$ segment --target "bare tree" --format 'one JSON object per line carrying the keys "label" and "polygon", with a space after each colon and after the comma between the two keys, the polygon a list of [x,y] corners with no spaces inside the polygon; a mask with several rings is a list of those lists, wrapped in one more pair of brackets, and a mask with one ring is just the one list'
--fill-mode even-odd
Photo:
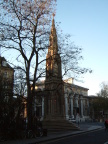
{"label": "bare tree", "polygon": [[[1,10],[0,21],[0,45],[2,49],[8,51],[8,53],[14,53],[13,57],[15,58],[14,64],[16,69],[20,69],[25,73],[25,77],[27,86],[27,94],[28,124],[28,128],[31,128],[32,122],[32,106],[33,96],[35,92],[35,84],[39,79],[40,78],[45,77],[46,68],[45,67],[46,57],[46,53],[49,45],[49,41],[50,27],[52,14],[55,13],[55,8],[56,0],[24,0],[26,1],[20,0],[1,0],[0,5]],[[61,55],[63,67],[63,76],[67,75],[70,71],[71,75],[73,74],[81,74],[91,70],[88,69],[79,67],[78,63],[82,58],[81,53],[81,49],[74,45],[70,43],[70,37],[71,36],[67,35],[63,38],[60,37],[63,36],[58,34],[58,47],[60,55]],[[31,83],[32,85],[32,92],[31,89]]]}
{"label": "bare tree", "polygon": [[108,82],[103,82],[100,84],[101,90],[100,89],[99,93],[97,93],[97,96],[101,97],[108,98]]}
{"label": "bare tree", "polygon": [[14,79],[14,93],[13,91],[14,95],[14,96],[19,97],[25,97],[27,92],[26,78],[26,77],[25,73],[21,70],[15,70]]}
{"label": "bare tree", "polygon": [[[50,21],[51,17],[54,12],[54,7],[55,1],[53,0],[25,0],[27,1],[19,0],[2,0],[0,3],[0,7],[2,11],[0,18],[0,46],[4,49],[14,52],[17,51],[16,57],[17,63],[18,64],[19,62],[19,67],[17,64],[17,67],[21,69],[25,72],[26,76],[27,88],[27,99],[28,119],[28,128],[31,128],[32,122],[32,104],[33,94],[35,90],[35,83],[38,79],[38,78],[42,76],[43,72],[43,69],[45,72],[45,67],[40,67],[40,64],[46,60],[41,58],[45,55],[46,50],[48,46],[49,32]],[[33,89],[31,93],[31,81],[32,83]]]}
{"label": "bare tree", "polygon": [[63,68],[62,75],[63,77],[67,76],[69,77],[73,77],[77,80],[80,78],[78,77],[88,72],[91,73],[92,73],[92,70],[89,68],[81,67],[80,64],[81,60],[83,60],[82,51],[83,49],[80,47],[75,45],[74,42],[71,41],[72,37],[71,39],[71,35],[67,34],[64,35],[63,33],[60,33],[60,27],[57,32],[58,32],[58,40],[59,52],[61,56],[62,64],[62,70]]}

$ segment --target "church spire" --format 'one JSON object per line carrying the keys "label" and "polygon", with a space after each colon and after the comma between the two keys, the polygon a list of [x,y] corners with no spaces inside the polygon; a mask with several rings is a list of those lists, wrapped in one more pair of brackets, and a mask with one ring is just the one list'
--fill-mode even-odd
{"label": "church spire", "polygon": [[55,24],[54,19],[55,14],[53,14],[52,24],[52,28],[55,28]]}
{"label": "church spire", "polygon": [[53,50],[53,54],[58,53],[58,50],[57,37],[55,25],[54,16],[56,15],[53,14],[52,24],[50,38],[49,39],[50,45],[49,49],[52,50]]}
{"label": "church spire", "polygon": [[59,79],[59,81],[62,77],[61,66],[61,61],[60,54],[58,52],[58,48],[57,37],[55,25],[54,18],[54,13],[53,16],[51,29],[51,33],[49,39],[49,45],[50,43],[48,50],[48,52],[46,58],[46,80],[53,79]]}
{"label": "church spire", "polygon": [[55,25],[54,18],[55,14],[53,14],[52,25],[52,29],[51,30],[55,29]]}

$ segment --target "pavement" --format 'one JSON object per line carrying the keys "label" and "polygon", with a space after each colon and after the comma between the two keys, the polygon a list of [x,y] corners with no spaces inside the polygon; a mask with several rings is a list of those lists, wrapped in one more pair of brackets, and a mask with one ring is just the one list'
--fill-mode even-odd
{"label": "pavement", "polygon": [[57,139],[66,137],[74,135],[79,135],[77,134],[85,133],[91,131],[102,129],[104,129],[104,124],[101,122],[102,123],[96,122],[93,123],[93,122],[86,123],[88,122],[83,122],[82,124],[81,122],[79,126],[80,130],[74,131],[76,130],[72,131],[74,130],[68,131],[62,131],[48,132],[47,136],[45,136],[29,139],[24,139],[18,140],[20,139],[16,140],[6,141],[2,141],[1,144],[35,144],[42,143],[50,141]]}

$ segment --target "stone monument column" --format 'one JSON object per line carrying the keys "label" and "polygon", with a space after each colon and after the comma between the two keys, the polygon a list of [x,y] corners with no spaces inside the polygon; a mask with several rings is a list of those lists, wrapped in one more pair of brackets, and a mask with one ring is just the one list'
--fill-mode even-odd
{"label": "stone monument column", "polygon": [[[62,80],[62,70],[61,57],[59,53],[58,46],[56,30],[55,26],[54,17],[53,18],[52,22],[51,33],[49,39],[49,43],[48,52],[46,58],[46,75],[45,86],[46,96],[44,97],[45,99],[44,109],[45,113],[44,112],[43,128],[51,129],[62,129],[60,130],[67,129],[73,129],[73,126],[75,129],[79,129],[77,127],[68,121],[69,116],[68,111],[69,104],[68,101],[68,94],[66,90],[65,92],[65,87],[66,83]],[[53,108],[55,109],[52,109]]]}
{"label": "stone monument column", "polygon": [[69,119],[68,110],[68,95],[69,94],[65,93],[65,113],[66,119]]}

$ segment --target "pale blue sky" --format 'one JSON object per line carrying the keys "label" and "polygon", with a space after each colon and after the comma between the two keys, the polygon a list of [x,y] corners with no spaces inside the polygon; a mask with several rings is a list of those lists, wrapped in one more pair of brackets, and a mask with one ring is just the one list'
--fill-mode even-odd
{"label": "pale blue sky", "polygon": [[60,26],[63,31],[63,33],[68,33],[72,35],[71,40],[77,45],[83,48],[83,50],[82,54],[84,58],[84,59],[81,65],[87,68],[91,68],[93,71],[93,73],[84,75],[84,83],[80,83],[76,82],[74,83],[88,88],[89,88],[89,95],[95,95],[100,90],[100,86],[101,82],[106,81],[108,81],[108,31],[108,0],[57,0],[57,9],[55,19],[56,22],[61,22]]}

